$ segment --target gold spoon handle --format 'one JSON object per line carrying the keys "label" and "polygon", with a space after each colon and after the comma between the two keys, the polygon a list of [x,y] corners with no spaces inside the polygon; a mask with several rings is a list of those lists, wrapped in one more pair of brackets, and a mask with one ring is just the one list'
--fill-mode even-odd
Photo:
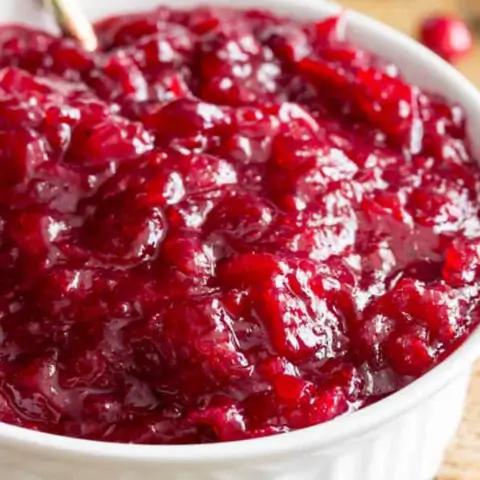
{"label": "gold spoon handle", "polygon": [[90,51],[95,51],[98,47],[98,40],[92,25],[78,4],[76,0],[43,0],[44,5],[51,10],[57,23],[64,35],[74,38],[82,45],[85,50]]}

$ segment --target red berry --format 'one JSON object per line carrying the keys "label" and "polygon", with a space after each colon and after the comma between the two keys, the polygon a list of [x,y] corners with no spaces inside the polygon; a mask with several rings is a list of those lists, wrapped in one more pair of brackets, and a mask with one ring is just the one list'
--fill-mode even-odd
{"label": "red berry", "polygon": [[422,43],[447,61],[452,62],[457,61],[471,51],[473,43],[473,36],[471,31],[465,21],[461,19],[449,16],[440,16],[431,17],[424,20],[420,29],[420,39]]}

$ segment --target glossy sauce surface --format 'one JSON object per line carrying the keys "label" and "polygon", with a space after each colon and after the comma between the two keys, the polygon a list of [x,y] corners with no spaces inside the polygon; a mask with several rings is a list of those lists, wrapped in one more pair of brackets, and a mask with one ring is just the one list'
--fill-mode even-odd
{"label": "glossy sauce surface", "polygon": [[0,36],[0,420],[28,428],[69,436],[109,441],[160,444],[229,441],[279,433],[321,423],[375,402],[421,376],[456,348],[478,324],[480,264],[480,172],[469,151],[462,110],[405,82],[397,68],[342,40],[342,18],[303,24],[265,12],[202,9],[180,11],[165,9],[107,19],[96,25],[103,49],[93,54],[84,53],[73,42],[19,26],[3,26]]}

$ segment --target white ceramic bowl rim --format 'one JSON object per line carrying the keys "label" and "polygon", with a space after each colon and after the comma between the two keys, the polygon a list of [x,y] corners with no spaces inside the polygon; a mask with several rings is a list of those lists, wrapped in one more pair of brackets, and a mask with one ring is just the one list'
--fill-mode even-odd
{"label": "white ceramic bowl rim", "polygon": [[[401,415],[427,397],[431,396],[461,373],[468,365],[472,364],[480,353],[480,329],[477,329],[459,349],[437,367],[407,387],[373,405],[352,414],[343,416],[324,424],[285,434],[236,442],[203,445],[171,446],[115,444],[68,438],[33,431],[0,423],[0,446],[5,449],[28,449],[29,455],[59,455],[77,460],[94,458],[98,462],[111,462],[164,465],[210,463],[227,464],[231,461],[264,459],[286,453],[305,452],[318,447],[328,448],[339,442],[358,441],[362,435]],[[446,86],[440,91],[453,100],[461,103],[471,118],[480,118],[480,93],[457,71],[414,41],[390,28],[361,14],[349,11],[347,15],[349,33],[361,32],[368,38],[365,46],[395,62],[400,54],[404,62],[407,57],[414,58],[417,70],[421,64],[436,84]],[[240,8],[254,7],[269,8],[278,12],[306,18],[319,18],[337,13],[340,9],[335,4],[316,2],[312,0],[242,0]],[[224,4],[225,0],[207,0],[203,3],[196,0],[166,0],[162,3],[170,3],[177,7],[201,4]],[[480,125],[470,125],[470,134],[477,157],[480,152],[479,136],[473,134],[473,130],[480,131]],[[111,3],[121,9],[123,4],[128,5],[128,0]],[[401,68],[408,78],[415,73]],[[138,0],[137,8],[143,7],[144,0]],[[416,83],[423,82],[416,77]]]}

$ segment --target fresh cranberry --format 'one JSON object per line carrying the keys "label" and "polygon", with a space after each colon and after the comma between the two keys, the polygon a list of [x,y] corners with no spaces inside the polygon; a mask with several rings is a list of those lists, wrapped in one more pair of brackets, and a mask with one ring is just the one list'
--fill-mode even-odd
{"label": "fresh cranberry", "polygon": [[17,26],[0,28],[0,378],[0,420],[30,429],[88,439],[129,443],[174,444],[232,441],[277,434],[325,422],[385,397],[427,372],[457,348],[479,324],[480,236],[480,170],[469,149],[463,110],[407,82],[397,67],[345,41],[343,16],[312,23],[283,18],[266,11],[202,7],[191,10],[160,9],[106,19],[96,25],[102,48],[86,54],[72,40]]}
{"label": "fresh cranberry", "polygon": [[420,39],[422,43],[447,61],[452,62],[460,59],[472,50],[473,40],[473,36],[471,31],[465,21],[455,17],[439,15],[427,18],[423,21],[420,31]]}

